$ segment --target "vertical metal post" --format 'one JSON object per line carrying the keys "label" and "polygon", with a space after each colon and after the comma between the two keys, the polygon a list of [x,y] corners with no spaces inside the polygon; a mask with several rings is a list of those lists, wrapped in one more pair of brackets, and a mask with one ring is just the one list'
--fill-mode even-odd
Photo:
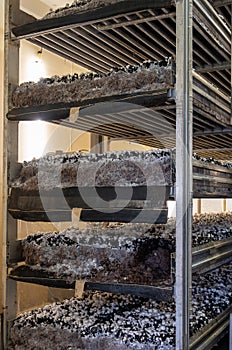
{"label": "vertical metal post", "polygon": [[177,33],[176,52],[177,79],[176,88],[176,190],[176,284],[176,350],[189,350],[189,323],[191,296],[192,270],[192,121],[193,117],[192,100],[192,0],[176,0],[176,29]]}
{"label": "vertical metal post", "polygon": [[14,175],[14,172],[18,158],[18,124],[8,122],[6,118],[7,111],[11,105],[11,92],[18,83],[19,73],[19,43],[11,41],[10,35],[12,23],[19,13],[19,0],[5,0],[5,48],[4,89],[4,111],[3,134],[3,185],[2,208],[3,218],[2,223],[3,245],[3,262],[2,275],[4,288],[3,293],[3,343],[3,348],[7,350],[8,336],[8,321],[16,316],[17,310],[17,286],[16,282],[7,279],[7,242],[17,240],[17,221],[10,217],[7,210],[8,187],[9,181]]}

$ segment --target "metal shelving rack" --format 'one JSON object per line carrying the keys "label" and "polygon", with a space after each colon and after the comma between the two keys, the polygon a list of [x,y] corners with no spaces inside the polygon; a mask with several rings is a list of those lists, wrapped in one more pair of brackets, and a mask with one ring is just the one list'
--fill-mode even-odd
{"label": "metal shelving rack", "polygon": [[[111,66],[138,62],[146,58],[160,59],[164,56],[176,55],[176,105],[169,104],[154,108],[167,118],[176,128],[176,169],[177,176],[176,187],[177,214],[176,280],[176,349],[205,349],[209,349],[224,333],[229,321],[228,310],[213,327],[211,327],[197,339],[193,339],[190,345],[189,328],[191,297],[192,263],[196,270],[198,265],[204,269],[209,254],[203,250],[201,259],[201,253],[194,251],[192,262],[192,243],[191,239],[193,178],[192,155],[193,149],[192,142],[199,153],[226,159],[231,154],[230,139],[232,127],[218,120],[212,120],[193,104],[194,94],[193,79],[199,76],[203,79],[208,79],[209,83],[220,87],[221,97],[229,103],[229,99],[224,97],[231,91],[230,81],[231,77],[231,53],[230,49],[231,33],[228,29],[231,17],[231,0],[212,0],[214,7],[207,1],[178,0],[174,1],[168,0],[127,1],[127,16],[121,14],[121,4],[107,7],[106,11],[98,10],[77,16],[72,16],[64,19],[53,19],[48,29],[46,21],[41,21],[38,27],[31,17],[26,15],[19,10],[19,0],[5,0],[6,26],[5,65],[5,113],[9,119],[5,118],[4,141],[4,180],[5,178],[3,204],[4,216],[3,229],[5,233],[3,250],[5,259],[4,280],[4,308],[3,337],[4,349],[7,349],[7,321],[15,317],[16,312],[17,294],[16,282],[7,276],[7,265],[12,257],[7,255],[17,238],[17,222],[8,212],[7,204],[9,179],[13,178],[17,172],[18,120],[28,119],[26,113],[22,115],[11,110],[11,92],[18,82],[19,43],[18,39],[25,38],[34,43],[86,67],[105,73]],[[207,37],[195,22],[195,17],[203,18],[206,13],[210,13],[210,25],[219,32],[218,47],[214,37],[206,46]],[[73,127],[79,127],[70,123],[70,110],[66,107],[66,115],[61,115],[60,120],[54,121],[51,115],[46,119],[58,123],[63,123]],[[147,135],[140,135],[137,139],[133,134],[131,139],[150,145],[155,146],[154,140],[145,141]],[[76,33],[80,36],[79,51],[71,54],[69,47],[73,47]],[[225,242],[226,248],[214,247],[215,252],[221,249],[228,259],[228,242]],[[158,16],[153,11],[154,3],[162,10]],[[215,8],[224,17],[228,28],[217,15]],[[113,41],[115,50],[108,50]],[[122,26],[126,40],[122,40]],[[144,44],[146,56],[141,53]],[[146,39],[139,33],[142,29]],[[211,64],[211,54],[215,62]],[[12,29],[16,38],[11,36]],[[228,107],[222,106],[228,113]],[[132,48],[134,55],[129,55]],[[169,18],[168,24],[163,20]],[[193,6],[197,11],[193,14]],[[157,49],[153,46],[157,41]],[[212,48],[216,50],[213,56]],[[131,21],[132,27],[127,25]],[[32,23],[22,27],[23,24]],[[133,40],[129,40],[131,34]],[[135,43],[139,49],[135,49]],[[101,59],[105,54],[105,60]]]}

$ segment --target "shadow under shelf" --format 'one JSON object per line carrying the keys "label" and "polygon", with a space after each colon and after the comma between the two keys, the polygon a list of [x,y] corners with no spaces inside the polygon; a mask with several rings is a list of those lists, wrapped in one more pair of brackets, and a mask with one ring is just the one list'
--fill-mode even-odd
{"label": "shadow under shelf", "polygon": [[[8,199],[8,210],[14,218],[29,221],[71,221],[73,208],[82,208],[80,215],[80,220],[87,221],[106,221],[129,222],[166,223],[168,214],[167,207],[167,201],[175,199],[175,179],[173,178],[170,184],[165,186],[117,186],[116,188],[108,186],[102,187],[79,187],[55,188],[51,190],[29,190],[18,187],[12,188]],[[232,169],[227,167],[210,162],[194,159],[193,162],[193,198],[232,198]],[[175,174],[175,165],[172,163],[173,169],[172,173]]]}
{"label": "shadow under shelf", "polygon": [[[174,148],[176,144],[176,114],[175,95],[176,93],[174,85],[168,88],[151,91],[142,91],[120,95],[104,96],[96,98],[70,102],[62,102],[51,104],[30,107],[14,108],[10,110],[7,116],[10,121],[32,121],[38,119],[97,134],[109,137],[113,140],[125,140],[156,148]],[[193,101],[193,142],[194,150],[211,150],[211,156],[215,157],[212,148],[212,135],[203,132],[206,130],[221,130],[221,134],[214,134],[215,144],[213,148],[219,149],[230,148],[230,144],[223,130],[229,127],[231,114],[230,111],[230,101],[229,97],[221,93],[212,86],[198,74],[194,72]],[[222,138],[224,142],[222,147]]]}
{"label": "shadow under shelf", "polygon": [[[173,288],[170,281],[167,280],[162,282],[160,286],[157,282],[157,286],[143,285],[123,283],[105,283],[86,281],[84,284],[84,290],[101,291],[110,293],[123,294],[130,294],[143,297],[150,298],[162,301],[171,301],[173,298]],[[21,265],[11,270],[9,277],[14,280],[20,282],[37,284],[49,287],[68,289],[75,289],[75,282],[70,283],[65,279],[60,278],[56,278],[54,273],[42,269],[38,270],[34,269],[27,265]]]}
{"label": "shadow under shelf", "polygon": [[[26,39],[34,44],[86,68],[94,71],[105,72],[114,67],[130,64],[137,64],[146,59],[163,59],[163,57],[170,57],[176,55],[176,9],[175,2],[171,0],[146,0],[142,2],[134,0],[127,1],[123,0],[113,4],[69,14],[64,13],[57,17],[42,19],[13,28],[13,33],[17,39]],[[221,90],[230,93],[230,71],[229,66],[230,54],[230,10],[227,12],[215,11],[214,5],[206,1],[195,2],[193,8],[194,41],[193,52],[193,64],[213,84],[219,85]],[[225,61],[229,64],[223,70],[220,63],[218,69],[212,66]],[[222,15],[227,21],[227,25],[221,20]],[[217,55],[211,55],[216,49]],[[216,36],[217,31],[223,35]],[[212,65],[207,64],[212,61]]]}
{"label": "shadow under shelf", "polygon": [[166,206],[166,202],[170,196],[170,186],[141,186],[119,187],[84,187],[56,188],[52,190],[39,190],[29,191],[18,188],[12,188],[8,201],[9,207],[9,211],[14,218],[29,221],[71,221],[72,213],[72,209],[77,208],[82,208],[80,215],[80,221],[87,221],[138,222],[157,223],[162,224],[167,222],[167,218],[168,212]]}

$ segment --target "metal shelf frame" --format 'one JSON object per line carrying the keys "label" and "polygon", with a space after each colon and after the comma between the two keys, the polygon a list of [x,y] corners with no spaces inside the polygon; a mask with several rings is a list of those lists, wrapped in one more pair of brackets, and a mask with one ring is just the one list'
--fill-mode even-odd
{"label": "metal shelf frame", "polygon": [[[230,55],[228,48],[230,44],[228,41],[229,33],[221,36],[221,46],[218,57],[214,57],[214,67],[204,60],[199,49],[200,42],[198,37],[193,40],[193,30],[201,31],[193,20],[193,3],[198,9],[200,18],[208,6],[212,14],[211,27],[216,28],[221,32],[221,28],[225,25],[221,19],[216,23],[214,21],[215,11],[207,0],[203,0],[203,5],[197,0],[176,0],[176,7],[172,1],[164,1],[156,0],[158,6],[162,7],[163,16],[169,17],[171,25],[166,24],[166,28],[169,32],[169,47],[159,47],[158,59],[165,52],[176,54],[177,69],[176,92],[176,155],[177,178],[176,189],[177,211],[177,222],[176,229],[177,235],[176,258],[176,350],[187,350],[195,348],[190,339],[189,322],[191,303],[192,260],[192,218],[193,166],[192,162],[193,120],[193,64],[200,74],[207,77],[210,81],[220,85],[228,93],[228,84],[230,73],[228,62]],[[17,221],[10,216],[7,210],[8,184],[10,179],[15,176],[17,168],[18,134],[18,122],[10,121],[5,117],[4,122],[4,191],[2,203],[3,207],[3,254],[4,262],[2,279],[4,288],[3,303],[4,311],[2,325],[2,340],[4,350],[8,349],[8,321],[16,317],[17,293],[17,283],[7,277],[7,244],[17,241]],[[19,9],[20,0],[5,0],[5,26],[6,30],[5,51],[5,116],[11,108],[10,96],[13,89],[18,85],[19,67],[19,42],[10,36],[12,29],[19,21],[26,23],[31,17],[24,16]],[[54,33],[58,21],[54,18],[51,32],[47,33],[48,37],[43,38],[47,29],[41,25],[40,30],[41,37],[37,38],[28,33],[29,40],[46,48],[51,44],[53,52],[59,53],[51,41],[53,40],[60,45],[60,39]],[[119,37],[117,47],[121,46],[121,33],[118,24],[114,23],[103,23],[105,27],[101,29],[101,35],[96,43],[100,47],[108,47],[113,36],[105,30],[116,30]],[[88,21],[84,34],[81,30],[81,20],[86,14],[79,18],[80,22],[76,28],[67,29],[71,32],[75,31],[88,38],[95,35],[96,29],[91,23],[97,15],[101,17],[101,9],[93,12]],[[213,332],[218,331],[217,335],[212,342],[208,335],[212,336],[211,329],[207,336],[207,349],[219,339],[228,323],[228,313],[224,313],[221,327],[214,326]],[[137,52],[134,47],[134,55],[138,55],[135,62],[131,62],[126,49],[121,53],[117,50],[117,63],[134,63],[140,59],[143,59],[141,51]],[[112,64],[107,56],[104,62],[85,64],[89,69],[95,67],[104,73]],[[224,5],[226,12],[232,1],[223,1],[215,0],[214,5],[222,10]],[[175,9],[176,19],[169,12],[165,10],[165,5]],[[109,8],[109,15],[114,9],[121,15],[121,8],[115,5]],[[72,61],[83,63],[83,58],[71,57]],[[141,7],[136,10],[138,16],[142,6],[142,2],[132,1]],[[216,40],[212,37],[211,47],[218,48]],[[204,47],[206,57],[210,57],[211,51]],[[90,54],[83,46],[84,58]],[[67,44],[64,48],[63,57],[67,57]],[[147,53],[153,51],[146,44]],[[177,30],[175,43],[175,32],[173,32],[173,25]],[[76,23],[77,19],[74,15],[72,24]],[[137,38],[139,38],[139,33],[133,33]],[[158,31],[152,23],[154,32]],[[130,18],[137,22],[139,18]],[[98,51],[98,55],[102,56],[102,51]],[[148,16],[155,16],[150,11]],[[15,35],[22,35],[14,30]],[[124,32],[129,33],[127,26]],[[208,39],[203,33],[204,40]],[[153,4],[155,0],[147,2]],[[193,29],[193,21],[196,25]],[[193,45],[195,50],[193,55]]]}
{"label": "metal shelf frame", "polygon": [[[175,55],[176,45],[175,41],[176,29],[176,10],[175,1],[146,0],[141,3],[134,0],[127,1],[123,0],[118,3],[102,8],[56,18],[44,19],[14,29],[15,38],[26,38],[36,44],[84,66],[89,69],[104,72],[108,71],[110,67],[117,65],[135,64],[145,59],[161,59]],[[229,27],[218,14],[209,0],[194,0],[194,15],[193,19],[194,31],[193,56],[194,68],[203,69],[211,64],[218,65],[218,69],[201,72],[204,76],[214,84],[219,84],[222,90],[230,92],[230,75],[228,67],[224,65],[230,61],[230,36]],[[204,18],[208,18],[207,25]]]}
{"label": "metal shelf frame", "polygon": [[[24,260],[22,242],[19,240],[8,246],[9,264],[10,272],[9,277],[17,281],[39,284],[48,286],[52,286],[56,288],[68,288],[75,289],[75,283],[69,283],[65,278],[57,278],[53,272],[50,272],[42,267],[35,270],[31,266],[26,264]],[[193,273],[203,273],[208,272],[230,262],[232,259],[231,251],[232,247],[232,237],[221,240],[215,241],[205,244],[193,247],[192,252],[192,269]],[[157,300],[167,300],[167,295],[170,301],[170,296],[174,296],[173,292],[174,292],[173,286],[175,282],[176,253],[170,253],[170,257],[171,261],[170,266],[170,274],[165,281],[161,281],[161,285],[157,280],[157,286],[153,285],[154,289],[150,288],[150,286],[145,286],[137,285],[139,289],[138,292],[141,296],[143,290],[143,297],[147,297],[147,292],[151,293],[152,291],[156,292],[152,297]],[[130,284],[98,282],[96,282],[96,278],[92,281],[90,277],[86,285],[86,289],[91,288],[92,284],[97,283],[95,286],[99,290],[107,288],[109,292],[110,285],[114,291],[115,286],[118,286],[118,290],[127,290],[128,291],[131,286],[130,293],[134,294],[136,291],[136,285]]]}
{"label": "metal shelf frame", "polygon": [[[142,212],[140,208],[151,209],[150,213],[144,209],[143,219],[153,223],[158,217],[155,212],[162,214],[159,219],[159,223],[165,219],[165,211],[167,204],[167,200],[173,200],[175,197],[176,189],[175,172],[176,174],[175,157],[173,153],[170,160],[171,175],[168,186],[142,186],[92,187],[71,187],[62,189],[58,187],[50,190],[45,190],[39,189],[32,191],[19,188],[11,188],[8,198],[8,210],[15,219],[19,219],[27,221],[46,221],[52,218],[52,221],[70,221],[71,214],[71,210],[75,208],[88,209],[95,208],[104,209],[104,215],[87,210],[82,212],[80,219],[83,217],[87,218],[89,213],[90,221],[93,221],[92,216],[96,215],[104,221],[110,220],[105,210],[112,209],[112,203],[119,210],[125,209],[121,214],[120,220],[124,222],[130,222],[132,216],[136,214],[135,207],[140,217],[140,223]],[[193,159],[193,198],[232,198],[232,170],[224,166],[208,163],[204,161]],[[117,196],[117,202],[112,202]],[[96,191],[99,197],[95,196]],[[138,201],[134,205],[133,201]],[[117,222],[117,215],[115,219]]]}
{"label": "metal shelf frame", "polygon": [[[170,281],[166,281],[166,286],[154,285],[153,286],[145,285],[122,283],[107,283],[87,281],[83,282],[84,284],[84,290],[104,291],[104,292],[120,294],[130,294],[140,296],[146,298],[151,298],[160,301],[165,301],[169,302],[173,300],[173,290]],[[69,283],[64,279],[54,277],[54,274],[48,272],[44,270],[39,270],[35,271],[29,267],[31,266],[23,265],[16,268],[11,271],[9,277],[14,280],[20,282],[37,284],[52,287],[66,289],[75,289],[75,282]]]}
{"label": "metal shelf frame", "polygon": [[[17,288],[16,284],[9,280],[7,276],[7,241],[15,241],[17,238],[17,221],[12,219],[8,213],[7,205],[8,189],[9,182],[14,176],[15,167],[17,163],[18,145],[18,123],[7,122],[4,117],[3,128],[3,171],[3,197],[1,202],[3,215],[2,230],[3,239],[2,254],[3,259],[2,272],[2,280],[3,290],[2,303],[3,307],[2,334],[1,334],[3,349],[6,350],[8,342],[8,320],[16,316],[17,294]],[[20,18],[22,19],[20,10],[19,9],[19,0],[5,0],[4,4],[5,10],[5,39],[5,53],[4,100],[4,116],[7,113],[11,105],[10,101],[12,89],[18,85],[19,73],[19,43],[12,43],[9,37],[13,24]]]}

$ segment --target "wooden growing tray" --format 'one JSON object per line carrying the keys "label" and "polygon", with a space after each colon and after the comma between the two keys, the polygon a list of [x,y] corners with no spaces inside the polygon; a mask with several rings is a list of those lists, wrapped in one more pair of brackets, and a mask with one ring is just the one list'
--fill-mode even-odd
{"label": "wooden growing tray", "polygon": [[[86,281],[84,286],[84,290],[101,291],[110,293],[125,294],[130,294],[162,301],[171,301],[173,298],[173,289],[170,282],[166,282],[164,286],[152,286],[131,284],[113,283],[105,283]],[[68,289],[75,289],[75,282],[69,283],[64,279],[59,278],[55,278],[53,273],[42,270],[44,269],[38,270],[32,269],[31,267],[26,265],[22,265],[12,270],[9,275],[10,278],[20,282],[28,283],[32,283],[42,285],[50,287]]]}
{"label": "wooden growing tray", "polygon": [[90,187],[82,188],[74,187],[62,189],[58,188],[47,191],[28,191],[18,188],[12,188],[9,198],[9,211],[14,218],[29,221],[45,221],[49,221],[49,217],[55,221],[70,221],[72,208],[83,208],[80,219],[84,221],[93,221],[93,216],[98,222],[97,217],[103,221],[118,221],[127,222],[136,221],[137,215],[140,223],[142,219],[150,223],[166,223],[167,219],[167,210],[165,207],[170,194],[170,186],[132,186],[130,187],[117,187],[115,192],[115,187]]}

